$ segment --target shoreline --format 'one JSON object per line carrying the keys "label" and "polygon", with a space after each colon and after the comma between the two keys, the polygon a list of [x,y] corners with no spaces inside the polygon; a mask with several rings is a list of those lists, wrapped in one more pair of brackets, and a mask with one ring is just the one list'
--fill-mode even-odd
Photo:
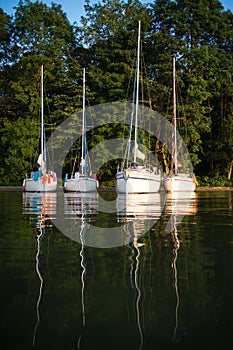
{"label": "shoreline", "polygon": [[[203,187],[199,186],[201,187],[197,187],[195,192],[196,192],[203,191],[201,192],[208,191],[233,191],[233,187],[211,187],[209,186]],[[13,191],[22,191],[22,186],[0,186],[0,192]],[[114,187],[110,188],[106,188],[104,187],[102,188],[98,188],[98,192],[116,192]],[[62,188],[58,188],[58,191],[62,191]],[[161,192],[162,192],[162,190],[158,191]]]}

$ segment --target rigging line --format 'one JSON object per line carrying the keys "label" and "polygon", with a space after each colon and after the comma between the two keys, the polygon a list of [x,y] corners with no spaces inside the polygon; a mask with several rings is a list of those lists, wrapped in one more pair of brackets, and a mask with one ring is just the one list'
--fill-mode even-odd
{"label": "rigging line", "polygon": [[[134,108],[135,110],[135,127],[134,125],[135,132],[134,139],[135,143],[134,162],[136,162],[136,151],[137,139],[137,135],[138,119],[137,121],[138,115],[138,111],[139,91],[139,78],[140,50],[140,45],[141,39],[140,35],[141,27],[141,23],[139,20],[138,27],[138,40],[136,56],[136,64],[134,80],[134,85],[133,96],[132,107],[130,123],[130,131],[128,147],[127,163],[127,167],[128,167],[130,151],[131,142],[132,128],[134,112]],[[133,105],[136,103],[136,106]]]}
{"label": "rigging line", "polygon": [[135,105],[135,101],[136,87],[136,81],[137,73],[135,69],[134,87],[133,92],[132,108],[131,112],[130,125],[130,132],[128,140],[128,144],[127,157],[126,165],[128,168],[130,152],[131,145],[131,141],[133,125],[133,121]]}
{"label": "rigging line", "polygon": [[135,130],[134,137],[135,145],[134,158],[134,162],[138,161],[137,160],[136,157],[136,153],[138,138],[138,113],[139,95],[139,82],[140,58],[140,52],[141,34],[141,23],[139,20],[138,27],[138,41],[137,58],[136,77],[136,97],[135,116]]}
{"label": "rigging line", "polygon": [[[149,83],[149,79],[147,74],[146,65],[144,58],[143,51],[142,53],[142,62],[143,70],[145,73],[146,88],[148,96],[149,109],[151,112],[151,116],[152,114],[152,102],[150,90]],[[151,133],[149,132],[149,138],[148,136],[149,146],[149,150],[151,147]],[[151,118],[149,118],[149,131],[151,130]],[[148,166],[150,169],[150,158],[148,161]],[[153,152],[152,154],[154,154]],[[144,132],[145,134],[145,131]]]}
{"label": "rigging line", "polygon": [[75,170],[76,162],[78,157],[76,155],[74,161],[74,162],[71,175],[73,175]]}
{"label": "rigging line", "polygon": [[[131,86],[132,77],[134,77],[135,66],[134,68],[134,66],[130,68],[130,72],[129,76],[130,76],[128,83],[126,94],[126,101],[128,101],[129,95],[130,86]],[[121,165],[121,169],[123,169],[125,165],[125,161],[127,154],[127,144],[125,148],[124,142],[122,142],[122,148],[121,146],[122,151],[122,153],[121,151],[123,161],[122,161]],[[126,112],[126,105],[125,108],[124,117],[123,134],[123,138],[125,134],[129,135],[128,130],[128,128],[126,122],[125,123],[127,113]]]}
{"label": "rigging line", "polygon": [[[177,99],[177,103],[180,99],[181,103],[181,109],[183,113],[185,126],[185,134],[187,140],[188,137],[188,133],[187,120],[186,116],[185,107],[183,101],[181,89],[179,84],[177,83],[179,98]],[[179,104],[178,109],[180,106]],[[182,118],[177,118],[179,119],[183,118],[181,117]]]}

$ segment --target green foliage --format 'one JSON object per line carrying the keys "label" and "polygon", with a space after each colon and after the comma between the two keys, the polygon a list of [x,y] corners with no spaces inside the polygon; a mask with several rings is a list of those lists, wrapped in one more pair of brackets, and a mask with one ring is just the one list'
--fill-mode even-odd
{"label": "green foliage", "polygon": [[206,186],[213,187],[230,187],[233,185],[233,181],[228,181],[226,177],[227,176],[220,176],[212,177],[204,176],[198,179],[198,185],[206,187]]}
{"label": "green foliage", "polygon": [[39,154],[39,150],[35,155],[35,149],[38,148],[39,128],[32,121],[29,117],[24,118],[20,118],[16,121],[11,123],[6,121],[4,125],[4,130],[2,138],[2,145],[5,152],[3,152],[3,166],[1,176],[4,180],[1,184],[9,185],[16,182],[20,183],[23,176],[32,169],[31,168],[32,164],[36,162]]}

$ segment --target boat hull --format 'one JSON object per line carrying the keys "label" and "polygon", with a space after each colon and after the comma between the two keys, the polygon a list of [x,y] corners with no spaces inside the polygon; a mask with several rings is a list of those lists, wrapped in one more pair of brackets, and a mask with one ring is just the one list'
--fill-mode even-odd
{"label": "boat hull", "polygon": [[34,178],[28,178],[30,179],[25,179],[23,185],[23,190],[26,192],[52,192],[56,191],[57,187],[57,180],[55,180],[55,181],[51,179],[50,183],[46,181],[46,182],[41,178],[37,180],[32,179]]}
{"label": "boat hull", "polygon": [[97,191],[98,183],[98,181],[93,178],[89,177],[80,177],[77,179],[67,179],[64,185],[64,191],[67,192],[81,192],[85,193],[89,192],[93,192]]}
{"label": "boat hull", "polygon": [[155,174],[150,172],[146,172],[134,170],[127,170],[125,171],[121,171],[117,172],[116,178],[117,180],[117,185],[116,189],[118,193],[154,193],[158,192],[160,188],[161,180],[160,174]]}
{"label": "boat hull", "polygon": [[195,177],[190,176],[185,174],[179,174],[175,175],[172,175],[164,178],[164,187],[167,192],[191,192],[195,191],[196,187],[196,182]]}

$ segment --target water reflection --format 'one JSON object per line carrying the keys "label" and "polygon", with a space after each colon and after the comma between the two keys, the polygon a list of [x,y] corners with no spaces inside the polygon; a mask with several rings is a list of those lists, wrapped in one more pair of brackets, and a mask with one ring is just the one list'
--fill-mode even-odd
{"label": "water reflection", "polygon": [[142,306],[142,298],[140,278],[139,274],[140,260],[140,248],[144,245],[143,243],[139,243],[137,242],[137,238],[135,236],[134,242],[130,244],[132,250],[130,272],[130,283],[134,293],[135,298],[134,296],[133,303],[134,301],[133,307],[134,308],[136,317],[135,318],[136,328],[138,333],[139,339],[139,344],[138,349],[142,349],[143,345],[144,336],[142,328],[142,323],[141,319],[140,306]]}
{"label": "water reflection", "polygon": [[164,193],[147,193],[145,194],[118,194],[117,201],[117,208],[118,218],[122,217],[125,220],[130,220],[131,218],[144,219],[148,220],[153,218],[157,220],[160,218],[163,204],[164,204]]}
{"label": "water reflection", "polygon": [[[86,223],[85,218],[83,218],[83,222],[80,233],[80,239],[82,243],[81,245],[81,249],[79,254],[81,258],[80,264],[81,266],[81,299],[82,319],[82,328],[84,329],[86,324],[85,304],[85,291],[86,275],[87,271],[86,267],[85,254],[85,248],[84,239],[85,235]],[[77,344],[77,348],[80,349],[81,347],[81,343],[84,330],[82,330],[80,333]]]}
{"label": "water reflection", "polygon": [[42,295],[43,285],[44,281],[42,273],[40,270],[40,257],[41,253],[42,243],[43,236],[44,236],[46,231],[44,226],[41,226],[37,235],[37,250],[36,254],[35,263],[36,272],[38,276],[40,284],[39,291],[38,299],[37,300],[36,309],[37,321],[34,329],[33,342],[33,346],[35,346],[36,337],[38,328],[40,323],[40,306]]}
{"label": "water reflection", "polygon": [[164,204],[164,195],[160,193],[155,193],[151,194],[118,194],[117,201],[117,218],[118,222],[122,224],[122,229],[125,233],[126,238],[125,243],[126,244],[133,242],[135,247],[141,245],[137,242],[141,236],[150,230],[153,226],[160,218]]}
{"label": "water reflection", "polygon": [[[56,221],[60,211],[63,215],[62,219],[69,228],[67,237],[80,244],[78,246],[79,258],[74,268],[78,275],[79,284],[78,291],[81,299],[79,331],[74,335],[78,349],[85,348],[87,342],[93,346],[94,340],[87,340],[87,333],[95,338],[96,333],[100,331],[98,315],[94,315],[90,309],[95,309],[103,319],[103,324],[109,323],[110,328],[121,322],[127,309],[128,315],[128,326],[130,330],[126,331],[126,343],[134,342],[133,348],[141,350],[147,346],[148,340],[152,341],[155,333],[158,337],[163,328],[167,329],[166,338],[172,338],[176,343],[180,324],[180,300],[182,303],[182,293],[180,293],[180,254],[182,257],[182,225],[179,226],[186,215],[195,215],[197,211],[197,194],[180,193],[176,195],[165,194],[118,196],[116,202],[116,213],[106,216],[99,212],[99,197],[98,193],[88,194],[59,193],[57,197],[52,194],[34,194],[25,193],[24,200],[24,213],[32,218],[37,228],[37,249],[35,259],[36,272],[40,283],[36,306],[36,321],[33,338],[33,346],[38,344],[38,333],[41,320],[40,313],[42,296],[45,279],[41,266],[42,252],[42,247],[46,234],[51,227],[50,216]],[[122,233],[124,246],[120,247],[108,253],[104,250],[95,250],[88,247],[89,243],[99,239],[96,235],[97,229],[102,230],[101,224],[106,225],[119,225],[115,228]],[[120,313],[116,312],[116,304],[121,305],[122,297],[127,299],[126,310],[122,309]],[[126,289],[119,287],[122,276],[122,269],[125,265],[125,282]],[[74,276],[67,272],[69,268],[62,265],[65,277],[70,276],[70,283],[74,283]],[[166,254],[160,250],[162,234],[165,241],[169,242],[166,247]],[[93,264],[90,260],[90,254],[94,254],[98,260],[93,271]],[[110,290],[108,284],[113,276],[116,284]],[[103,299],[110,299],[106,308],[102,306]],[[116,314],[114,322],[109,314],[115,310]],[[106,287],[98,294],[101,282]],[[71,300],[71,310],[76,309]],[[47,308],[43,313],[48,313],[52,310]],[[90,327],[91,322],[95,325],[96,329]],[[159,297],[165,292],[165,296],[161,296],[161,303]],[[69,244],[66,239],[63,244]],[[39,337],[43,337],[41,330]],[[53,245],[54,251],[58,248]],[[167,318],[169,308],[169,321]],[[105,236],[108,231],[103,231]],[[69,256],[73,254],[69,251]],[[94,278],[95,273],[98,278]],[[166,322],[166,328],[163,323]]]}
{"label": "water reflection", "polygon": [[43,274],[41,270],[40,262],[42,253],[42,249],[43,239],[47,232],[46,230],[54,227],[50,220],[56,216],[56,207],[57,193],[35,193],[23,192],[23,213],[29,216],[30,220],[34,223],[37,229],[36,242],[37,240],[37,249],[35,257],[35,268],[39,281],[39,291],[38,298],[36,304],[36,323],[34,328],[33,339],[33,347],[35,346],[37,333],[40,323],[40,308],[43,290],[44,280]]}
{"label": "water reflection", "polygon": [[[165,212],[171,215],[171,220],[174,215],[175,215],[176,219],[176,225],[177,225],[181,222],[184,217],[185,216],[190,215],[194,215],[197,213],[198,207],[198,196],[197,192],[176,192],[172,193],[167,193],[166,195]],[[170,232],[169,226],[170,222],[168,222],[167,231]],[[171,223],[171,227],[173,227],[172,223]]]}
{"label": "water reflection", "polygon": [[[135,195],[127,196],[123,195],[118,197],[115,202],[113,194],[113,200],[105,200],[97,193],[75,194],[65,193],[63,199],[64,203],[59,202],[56,220],[56,225],[63,234],[73,240],[81,244],[80,235],[80,229],[83,223],[82,221],[85,217],[86,225],[85,234],[83,238],[86,246],[102,248],[108,248],[125,245],[134,240],[135,233],[136,229],[138,237],[148,231],[160,217],[162,208],[161,197],[159,194],[152,195]],[[105,207],[111,208],[110,212],[103,211],[103,201]],[[115,207],[113,211],[113,204]]]}
{"label": "water reflection", "polygon": [[143,262],[144,258],[141,254],[141,250],[143,250],[146,243],[140,242],[140,238],[153,227],[153,226],[160,218],[164,204],[164,194],[158,193],[154,193],[152,194],[118,194],[117,201],[117,219],[121,224],[127,238],[126,241],[126,245],[128,243],[131,250],[129,275],[130,279],[130,284],[134,296],[132,300],[133,302],[133,312],[135,315],[134,321],[136,326],[137,336],[135,340],[138,339],[137,349],[142,350],[144,343],[144,329],[145,325],[143,321],[144,317],[144,309],[145,295],[143,296],[143,282],[142,284]]}
{"label": "water reflection", "polygon": [[179,307],[180,301],[178,279],[178,269],[177,265],[178,259],[178,252],[180,248],[181,242],[179,235],[178,227],[181,222],[185,216],[190,215],[195,215],[198,210],[197,202],[198,204],[198,196],[196,192],[175,192],[173,193],[167,193],[166,198],[165,211],[168,215],[169,219],[166,226],[165,231],[166,232],[171,234],[173,246],[172,251],[173,256],[172,257],[171,265],[173,276],[173,288],[175,295],[176,300],[175,311],[175,322],[173,334],[173,341],[176,341],[177,332],[179,323]]}
{"label": "water reflection", "polygon": [[82,219],[84,215],[96,214],[98,210],[98,204],[99,194],[96,192],[81,193],[77,193],[67,192],[68,193],[64,193],[64,214],[71,219],[81,219],[80,223],[82,223]]}
{"label": "water reflection", "polygon": [[28,215],[29,218],[36,223],[36,226],[40,228],[42,226],[51,225],[50,219],[55,219],[56,215],[57,203],[57,193],[43,193],[35,192],[37,193],[23,192],[23,214]]}
{"label": "water reflection", "polygon": [[83,246],[84,245],[88,245],[89,241],[94,234],[94,228],[93,224],[96,220],[95,217],[98,213],[98,200],[99,196],[97,192],[89,193],[64,193],[64,202],[60,202],[59,208],[59,212],[57,216],[56,224],[61,230],[61,232],[72,240],[79,243]]}

